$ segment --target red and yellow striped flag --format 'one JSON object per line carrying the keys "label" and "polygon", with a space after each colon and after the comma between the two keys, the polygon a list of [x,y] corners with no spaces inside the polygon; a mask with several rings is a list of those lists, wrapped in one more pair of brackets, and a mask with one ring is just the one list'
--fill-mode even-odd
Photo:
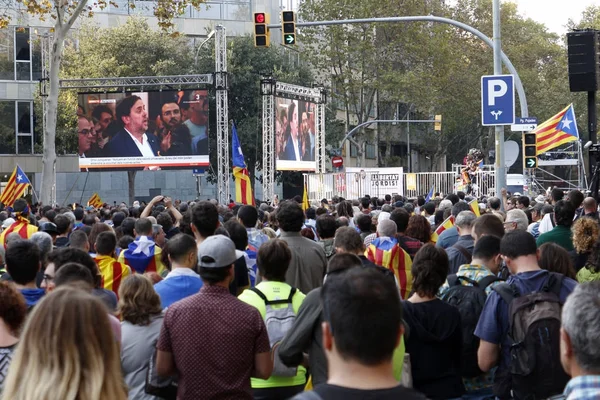
{"label": "red and yellow striped flag", "polygon": [[455,219],[452,215],[446,219],[436,230],[432,235],[431,237],[431,241],[435,243],[437,243],[439,236],[443,232],[448,229],[453,228]]}
{"label": "red and yellow striped flag", "polygon": [[21,169],[17,164],[5,188],[0,196],[0,201],[7,207],[12,207],[15,201],[22,196],[27,188],[31,183],[27,176]]}
{"label": "red and yellow striped flag", "polygon": [[235,124],[232,124],[232,149],[233,169],[233,173],[235,180],[236,193],[235,200],[236,202],[249,205],[255,205],[255,200],[252,191],[251,182],[239,141]]}
{"label": "red and yellow striped flag", "polygon": [[479,204],[477,200],[478,199],[475,199],[468,203],[470,207],[472,212],[478,217],[480,216],[480,211]]}
{"label": "red and yellow striped flag", "polygon": [[90,198],[87,203],[88,206],[91,206],[95,208],[101,208],[104,203],[103,202],[97,193],[94,193]]}
{"label": "red and yellow striped flag", "polygon": [[403,299],[407,299],[412,289],[412,261],[409,254],[403,249],[399,245],[395,238],[385,237],[378,237],[370,244],[365,251],[365,256],[371,261],[376,264],[392,271],[397,279],[400,287],[400,293]]}

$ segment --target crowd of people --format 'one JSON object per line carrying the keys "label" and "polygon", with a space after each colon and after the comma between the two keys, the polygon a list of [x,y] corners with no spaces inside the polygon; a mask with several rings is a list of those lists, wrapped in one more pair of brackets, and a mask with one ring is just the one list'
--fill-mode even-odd
{"label": "crowd of people", "polygon": [[596,201],[576,190],[566,193],[556,189],[534,198],[502,192],[500,197],[474,199],[461,192],[413,199],[390,195],[349,200],[337,197],[306,207],[298,197],[273,205],[218,204],[215,200],[186,202],[159,195],[150,201],[94,208],[77,205],[70,207],[30,205],[22,198],[0,213],[0,384],[2,399],[19,400],[51,399],[344,399],[600,399],[600,227]]}

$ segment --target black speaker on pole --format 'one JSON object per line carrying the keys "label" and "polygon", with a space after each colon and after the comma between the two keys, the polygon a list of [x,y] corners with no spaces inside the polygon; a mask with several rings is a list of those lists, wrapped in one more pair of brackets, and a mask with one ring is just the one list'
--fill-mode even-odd
{"label": "black speaker on pole", "polygon": [[597,91],[600,87],[600,31],[592,30],[582,30],[567,33],[568,55],[568,65],[570,89],[571,92],[586,92]]}

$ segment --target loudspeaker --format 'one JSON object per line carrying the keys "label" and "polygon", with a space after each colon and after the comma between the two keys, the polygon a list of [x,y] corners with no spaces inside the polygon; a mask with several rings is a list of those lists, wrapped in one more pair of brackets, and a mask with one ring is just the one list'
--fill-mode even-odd
{"label": "loudspeaker", "polygon": [[582,92],[597,91],[600,86],[600,32],[595,30],[586,30],[582,31],[576,31],[567,33],[568,54],[568,65],[570,89],[571,92]]}

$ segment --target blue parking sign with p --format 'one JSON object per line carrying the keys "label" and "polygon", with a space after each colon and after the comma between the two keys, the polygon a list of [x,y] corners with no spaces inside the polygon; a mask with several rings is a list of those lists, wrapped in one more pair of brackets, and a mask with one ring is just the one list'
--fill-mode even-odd
{"label": "blue parking sign with p", "polygon": [[481,81],[482,105],[482,125],[486,126],[499,125],[511,125],[515,123],[515,104],[514,75],[491,75],[489,76],[482,76]]}

